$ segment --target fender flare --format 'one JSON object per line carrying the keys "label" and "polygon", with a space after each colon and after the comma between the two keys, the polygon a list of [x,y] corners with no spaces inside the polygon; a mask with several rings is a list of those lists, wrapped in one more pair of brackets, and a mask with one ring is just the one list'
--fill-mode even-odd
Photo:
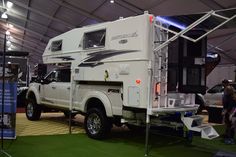
{"label": "fender flare", "polygon": [[83,106],[82,108],[84,109],[84,112],[87,112],[87,105],[88,101],[92,98],[95,98],[101,101],[105,110],[107,117],[111,117],[113,116],[112,107],[111,103],[109,99],[106,95],[106,94],[100,91],[92,91],[88,92],[85,96]]}
{"label": "fender flare", "polygon": [[29,88],[26,95],[26,99],[28,99],[30,94],[33,93],[35,96],[37,104],[41,104],[39,103],[41,102],[38,90],[34,87],[30,87],[32,88]]}

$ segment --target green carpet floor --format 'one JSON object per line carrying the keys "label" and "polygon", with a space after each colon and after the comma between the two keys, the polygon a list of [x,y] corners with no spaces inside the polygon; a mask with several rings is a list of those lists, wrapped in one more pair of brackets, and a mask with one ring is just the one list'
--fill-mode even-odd
{"label": "green carpet floor", "polygon": [[[91,139],[86,136],[86,134],[80,133],[81,134],[76,134],[37,136],[31,136],[19,137],[15,140],[10,140],[4,141],[4,149],[10,154],[14,157],[82,157],[144,157],[144,143],[145,135],[140,133],[134,133],[129,131],[125,131],[117,132],[113,131],[108,139],[101,141]],[[219,150],[229,151],[236,152],[236,145],[225,145],[222,138],[218,138],[210,141],[202,139],[199,137],[194,137],[192,144],[187,144],[186,140],[182,138],[178,137],[171,137],[162,135],[152,134],[150,137],[149,149],[150,151],[149,156],[154,157],[211,157]],[[221,133],[223,132],[222,127],[218,127],[217,130]],[[1,154],[1,157],[5,156]]]}

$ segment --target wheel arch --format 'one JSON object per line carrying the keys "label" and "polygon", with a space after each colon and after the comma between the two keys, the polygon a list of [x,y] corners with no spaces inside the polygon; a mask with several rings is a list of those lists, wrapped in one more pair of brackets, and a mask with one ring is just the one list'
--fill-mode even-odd
{"label": "wheel arch", "polygon": [[40,104],[40,99],[39,94],[36,89],[32,89],[28,90],[28,91],[26,95],[26,98],[27,100],[31,98],[34,98],[35,99],[37,104]]}
{"label": "wheel arch", "polygon": [[112,117],[113,115],[111,103],[109,99],[104,93],[100,92],[94,92],[96,93],[91,93],[87,96],[85,105],[84,106],[84,110],[85,114],[88,110],[88,109],[93,108],[98,108],[104,110],[107,117]]}

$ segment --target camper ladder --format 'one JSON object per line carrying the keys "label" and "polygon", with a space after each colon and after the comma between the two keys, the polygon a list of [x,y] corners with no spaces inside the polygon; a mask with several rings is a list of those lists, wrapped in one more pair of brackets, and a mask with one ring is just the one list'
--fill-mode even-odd
{"label": "camper ladder", "polygon": [[[151,105],[152,110],[153,109],[157,107],[158,108],[163,107],[167,107],[167,84],[168,66],[168,51],[166,46],[165,48],[161,49],[155,53],[154,54],[154,69],[153,68],[154,82],[156,87],[157,99],[157,106],[155,106]],[[156,37],[155,41],[159,42],[157,43],[154,42],[154,45],[159,44],[157,45],[161,45],[163,41],[166,41],[167,39],[167,35],[165,30],[161,29],[156,30]],[[158,69],[159,70],[154,70],[156,69]]]}

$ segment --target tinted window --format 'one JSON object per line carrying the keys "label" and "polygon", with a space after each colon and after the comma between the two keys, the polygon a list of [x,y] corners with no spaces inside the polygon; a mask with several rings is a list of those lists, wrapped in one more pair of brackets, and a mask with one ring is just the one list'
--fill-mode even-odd
{"label": "tinted window", "polygon": [[70,77],[71,79],[70,73],[70,69],[58,69],[54,71],[49,74],[46,78],[48,81],[53,82],[70,82]]}
{"label": "tinted window", "polygon": [[62,40],[57,40],[59,41],[53,41],[51,45],[51,51],[53,52],[62,50]]}
{"label": "tinted window", "polygon": [[46,80],[47,80],[51,82],[56,81],[56,76],[57,72],[56,71],[52,71],[46,78]]}
{"label": "tinted window", "polygon": [[208,91],[208,93],[219,93],[223,92],[223,86],[221,85],[217,85],[215,86]]}
{"label": "tinted window", "polygon": [[84,49],[90,48],[103,47],[105,46],[105,39],[106,31],[104,30],[98,30],[100,31],[96,31],[87,33],[84,34]]}
{"label": "tinted window", "polygon": [[58,72],[58,82],[70,82],[70,77],[71,79],[70,73],[70,69],[60,69]]}

